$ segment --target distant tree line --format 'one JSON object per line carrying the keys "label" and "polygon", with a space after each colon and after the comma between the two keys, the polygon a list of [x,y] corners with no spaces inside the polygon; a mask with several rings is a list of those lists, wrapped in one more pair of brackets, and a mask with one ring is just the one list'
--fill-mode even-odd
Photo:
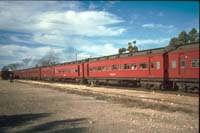
{"label": "distant tree line", "polygon": [[54,65],[59,63],[59,58],[58,54],[53,51],[48,51],[50,52],[46,52],[48,53],[41,58],[42,59],[33,60],[29,58],[23,59],[22,62],[14,63],[12,63],[3,67],[1,70],[4,71],[13,71],[19,69],[23,69],[27,68],[34,67],[49,66]]}
{"label": "distant tree line", "polygon": [[19,63],[12,63],[10,64],[5,66],[0,70],[3,71],[9,71],[16,70],[16,68],[17,68],[22,65]]}
{"label": "distant tree line", "polygon": [[175,37],[171,38],[171,39],[168,46],[177,46],[189,43],[192,43],[199,42],[199,32],[196,32],[198,31],[194,28],[192,28],[188,33],[184,31],[180,32],[178,36],[179,37]]}

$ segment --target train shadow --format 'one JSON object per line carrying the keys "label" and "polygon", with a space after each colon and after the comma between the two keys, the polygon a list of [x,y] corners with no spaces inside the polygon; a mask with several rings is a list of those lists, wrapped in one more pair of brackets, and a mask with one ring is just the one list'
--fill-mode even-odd
{"label": "train shadow", "polygon": [[[59,120],[51,121],[51,120],[45,123],[39,124],[32,126],[31,125],[33,121],[38,120],[42,118],[50,116],[50,113],[39,113],[37,114],[25,114],[4,116],[0,116],[0,132],[3,133],[10,132],[10,131],[18,133],[26,133],[30,132],[37,133],[41,132],[52,133],[60,133],[65,132],[74,133],[87,132],[88,127],[86,126],[88,123],[88,122],[87,118],[81,118],[71,119]],[[21,128],[23,127],[23,129],[21,130],[17,130]],[[14,130],[16,131],[13,131]]]}
{"label": "train shadow", "polygon": [[40,113],[36,114],[26,114],[10,115],[6,115],[0,116],[0,131],[5,128],[13,127],[18,126],[19,126],[26,123],[27,122],[32,120],[36,120],[40,118],[49,116],[51,114],[47,113]]}

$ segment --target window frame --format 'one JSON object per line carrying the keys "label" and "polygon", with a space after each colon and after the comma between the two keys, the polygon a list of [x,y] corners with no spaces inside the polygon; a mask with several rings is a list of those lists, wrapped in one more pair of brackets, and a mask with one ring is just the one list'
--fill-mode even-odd
{"label": "window frame", "polygon": [[117,70],[117,65],[113,64],[112,66],[111,64],[111,70]]}
{"label": "window frame", "polygon": [[136,63],[132,63],[131,66],[131,70],[137,70],[137,64]]}
{"label": "window frame", "polygon": [[[140,65],[138,66],[140,66],[140,70],[147,70],[148,68],[148,63],[140,63]],[[145,65],[147,67],[143,68],[141,65]]]}
{"label": "window frame", "polygon": [[118,70],[122,70],[122,64],[118,64]]}
{"label": "window frame", "polygon": [[171,63],[171,67],[172,69],[176,69],[177,64],[176,61],[177,60],[172,60]]}
{"label": "window frame", "polygon": [[[195,68],[199,68],[199,59],[192,59],[191,61],[191,68]],[[192,66],[193,65],[193,61],[196,61],[194,62],[195,66],[195,67]]]}
{"label": "window frame", "polygon": [[157,61],[156,64],[156,69],[160,69],[161,66],[159,61]]}
{"label": "window frame", "polygon": [[123,66],[124,70],[129,70],[130,68],[130,64],[126,64],[128,63],[124,64],[124,68]]}
{"label": "window frame", "polygon": [[[186,61],[181,59],[180,62],[180,68],[186,68]],[[183,64],[184,64],[184,65],[183,66]]]}
{"label": "window frame", "polygon": [[[155,69],[155,62],[150,62],[150,69]],[[152,66],[153,64],[153,68]]]}

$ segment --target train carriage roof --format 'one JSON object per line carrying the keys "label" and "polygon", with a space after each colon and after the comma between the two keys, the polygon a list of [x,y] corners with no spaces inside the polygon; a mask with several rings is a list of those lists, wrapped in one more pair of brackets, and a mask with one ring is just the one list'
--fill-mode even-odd
{"label": "train carriage roof", "polygon": [[199,50],[199,42],[195,43],[194,43],[177,46],[171,47],[169,46],[165,48],[168,49],[172,49],[170,52],[182,51],[187,50],[195,50],[193,49],[198,50]]}
{"label": "train carriage roof", "polygon": [[183,50],[195,49],[199,49],[199,42],[195,43],[190,43],[177,46],[170,46],[158,48],[153,49],[149,49],[135,52],[130,53],[126,53],[111,55],[99,57],[94,58],[90,58],[89,61],[90,62],[103,60],[107,60],[120,58],[134,56],[148,55],[152,54],[150,55],[155,54],[165,54],[172,51]]}

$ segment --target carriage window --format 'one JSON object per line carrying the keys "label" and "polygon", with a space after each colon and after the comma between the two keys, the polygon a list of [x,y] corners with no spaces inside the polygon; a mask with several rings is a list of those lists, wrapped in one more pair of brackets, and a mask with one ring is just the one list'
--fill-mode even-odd
{"label": "carriage window", "polygon": [[192,59],[191,64],[192,68],[198,68],[199,66],[199,59]]}
{"label": "carriage window", "polygon": [[116,70],[116,68],[117,70],[116,65],[112,65],[112,70]]}
{"label": "carriage window", "polygon": [[102,71],[105,71],[106,70],[106,66],[102,66]]}
{"label": "carriage window", "polygon": [[153,65],[155,64],[151,62],[150,64],[150,68],[152,69],[156,66]]}
{"label": "carriage window", "polygon": [[98,69],[95,67],[93,67],[93,71],[96,71]]}
{"label": "carriage window", "polygon": [[157,69],[160,69],[160,62],[156,62]]}
{"label": "carriage window", "polygon": [[140,69],[146,69],[147,68],[147,64],[145,63],[141,63],[140,65]]}
{"label": "carriage window", "polygon": [[130,68],[129,64],[124,64],[124,69],[129,69]]}
{"label": "carriage window", "polygon": [[64,71],[60,70],[59,69],[59,73],[62,73]]}
{"label": "carriage window", "polygon": [[107,70],[111,70],[111,66],[107,66]]}
{"label": "carriage window", "polygon": [[138,69],[137,68],[137,65],[136,64],[132,64],[132,65],[131,69],[134,70]]}
{"label": "carriage window", "polygon": [[173,60],[172,63],[172,68],[176,68],[176,60]]}
{"label": "carriage window", "polygon": [[186,65],[185,60],[180,60],[180,66],[181,68],[185,68]]}
{"label": "carriage window", "polygon": [[101,71],[101,66],[98,66],[98,71]]}
{"label": "carriage window", "polygon": [[120,63],[118,66],[118,70],[122,70],[122,65]]}

